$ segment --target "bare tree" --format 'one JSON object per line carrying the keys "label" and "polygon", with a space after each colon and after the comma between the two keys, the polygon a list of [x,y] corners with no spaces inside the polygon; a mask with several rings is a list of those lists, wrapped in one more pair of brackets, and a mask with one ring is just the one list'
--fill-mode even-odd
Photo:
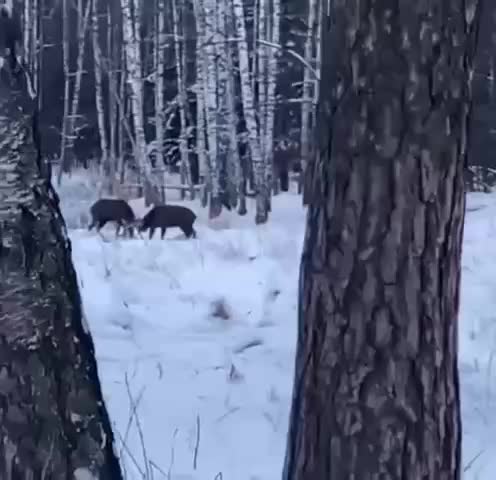
{"label": "bare tree", "polygon": [[[83,0],[78,0],[77,5],[77,41],[78,48],[77,53],[76,68],[75,72],[70,72],[70,40],[69,29],[70,9],[68,3],[71,0],[63,0],[63,23],[64,39],[63,43],[64,53],[65,84],[63,129],[61,155],[61,167],[58,174],[58,183],[61,184],[62,173],[70,170],[74,156],[74,144],[77,134],[75,130],[77,123],[76,121],[79,116],[79,107],[80,95],[83,78],[83,67],[85,47],[85,42],[90,18],[91,6],[91,0],[86,0],[86,4],[83,11]],[[70,92],[70,80],[74,77],[70,107],[68,103]]]}
{"label": "bare tree", "polygon": [[461,478],[461,429],[457,350],[457,323],[465,199],[463,178],[470,102],[470,80],[478,20],[478,2],[432,0],[428,2],[376,2],[360,3],[332,2],[323,27],[322,78],[319,106],[320,155],[313,166],[312,185],[300,278],[299,323],[293,399],[283,480],[371,479],[456,480]]}
{"label": "bare tree", "polygon": [[237,43],[238,51],[242,100],[252,164],[254,170],[256,193],[256,208],[255,223],[260,224],[267,222],[268,218],[268,200],[269,190],[266,181],[266,173],[263,155],[262,156],[261,139],[258,133],[258,125],[255,113],[254,94],[252,83],[250,78],[249,57],[247,35],[245,23],[245,17],[242,0],[232,0],[232,5],[238,39]]}
{"label": "bare tree", "polygon": [[[114,439],[100,388],[92,338],[84,319],[76,274],[72,263],[70,241],[60,212],[58,198],[52,186],[46,164],[42,162],[37,125],[37,100],[28,70],[17,62],[18,47],[22,41],[19,28],[13,29],[11,15],[3,9],[0,15],[0,30],[8,35],[2,35],[0,49],[2,53],[0,75],[0,135],[2,139],[0,147],[0,349],[1,364],[0,415],[0,478],[7,480],[23,478],[81,478],[122,479],[119,463],[113,450]],[[20,35],[10,35],[15,29]]]}
{"label": "bare tree", "polygon": [[98,129],[100,142],[101,160],[105,170],[108,187],[111,192],[115,181],[115,164],[112,160],[109,150],[109,143],[107,134],[104,97],[103,92],[103,60],[102,51],[100,45],[100,18],[104,15],[100,11],[102,2],[98,0],[92,0],[92,15],[91,19],[92,23],[91,35],[94,64],[95,94],[95,103],[97,114]]}
{"label": "bare tree", "polygon": [[141,41],[139,13],[139,5],[137,1],[133,0],[121,0],[123,28],[123,39],[126,62],[126,73],[129,83],[129,92],[134,131],[134,150],[135,160],[140,173],[144,177],[145,187],[145,198],[147,204],[160,203],[160,195],[152,171],[151,164],[148,157],[148,152],[145,134],[144,102],[143,69],[140,49]]}

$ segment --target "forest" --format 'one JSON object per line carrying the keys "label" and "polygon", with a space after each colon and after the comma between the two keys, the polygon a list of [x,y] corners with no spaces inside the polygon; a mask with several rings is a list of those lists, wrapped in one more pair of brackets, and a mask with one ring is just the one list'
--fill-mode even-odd
{"label": "forest", "polygon": [[[287,190],[289,181],[296,181],[302,192],[305,167],[315,154],[315,130],[319,78],[322,1],[232,0],[119,0],[14,0],[14,10],[22,26],[24,58],[33,72],[37,86],[44,154],[55,163],[60,162],[59,177],[77,166],[98,162],[108,180],[108,193],[115,193],[117,183],[124,184],[128,195],[139,195],[144,188],[149,199],[165,201],[166,172],[181,173],[181,185],[168,187],[180,189],[184,197],[200,192],[204,207],[208,204],[212,218],[219,215],[223,203],[237,206],[241,215],[246,213],[245,196],[257,197],[256,221],[263,224],[268,218],[271,195]],[[495,118],[494,75],[495,53],[491,47],[492,15],[482,17],[474,74],[474,115],[469,163],[472,168],[469,185],[476,190],[487,189],[493,182],[496,165],[490,153],[496,146],[492,124]]]}
{"label": "forest", "polygon": [[108,179],[109,194],[114,192],[116,182],[128,186],[143,185],[148,198],[165,200],[164,177],[169,172],[180,173],[185,196],[200,192],[213,217],[219,214],[223,202],[238,206],[240,214],[246,213],[245,195],[257,197],[256,222],[266,222],[272,193],[288,189],[289,177],[299,182],[302,189],[304,166],[312,156],[312,138],[318,92],[321,2],[315,0],[309,7],[303,2],[183,0],[167,1],[47,0],[26,0],[13,5],[22,26],[24,55],[37,84],[44,155],[61,166],[59,177],[79,166],[97,162]]}
{"label": "forest", "polygon": [[[482,0],[379,1],[307,0],[3,0],[0,9],[0,352],[0,478],[100,480],[142,479],[327,480],[384,478],[422,480],[492,479],[496,470],[494,372],[494,248],[496,200],[495,128],[496,5]],[[112,221],[118,223],[113,242],[99,230]],[[122,226],[130,238],[117,235]]]}

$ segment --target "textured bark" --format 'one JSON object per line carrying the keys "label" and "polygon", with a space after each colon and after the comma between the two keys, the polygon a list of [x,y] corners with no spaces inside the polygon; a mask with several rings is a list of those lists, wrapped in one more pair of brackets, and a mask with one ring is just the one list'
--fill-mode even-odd
{"label": "textured bark", "polygon": [[7,70],[11,62],[4,62],[0,74],[0,160],[0,438],[0,476],[1,480],[28,479],[66,479],[81,478],[122,479],[120,468],[113,450],[113,436],[100,389],[92,339],[84,321],[76,275],[71,258],[71,247],[55,193],[41,160],[35,127],[36,97],[27,95],[27,74],[16,65],[16,74]]}
{"label": "textured bark", "polygon": [[457,359],[457,327],[462,239],[465,201],[463,177],[470,98],[469,78],[477,20],[475,4],[460,0],[422,2],[332,2],[323,27],[322,78],[319,107],[320,153],[313,167],[313,182],[300,275],[299,325],[293,399],[283,480],[366,480],[371,479],[452,480],[461,478],[461,429]]}

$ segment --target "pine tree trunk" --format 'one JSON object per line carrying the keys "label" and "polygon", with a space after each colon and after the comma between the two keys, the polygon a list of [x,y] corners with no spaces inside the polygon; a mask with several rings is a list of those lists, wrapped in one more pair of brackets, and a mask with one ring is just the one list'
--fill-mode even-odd
{"label": "pine tree trunk", "polygon": [[359,16],[353,2],[335,2],[324,25],[322,86],[319,107],[320,156],[315,165],[300,276],[299,323],[293,399],[283,480],[371,479],[454,480],[461,479],[461,432],[459,383],[457,365],[457,323],[465,199],[463,178],[470,99],[469,80],[477,22],[476,9],[465,10],[465,0],[432,0],[426,3],[404,2],[391,11],[388,1],[362,4]]}
{"label": "pine tree trunk", "polygon": [[119,464],[113,450],[113,435],[100,388],[92,338],[84,320],[77,280],[71,257],[71,247],[56,195],[41,159],[39,144],[33,145],[33,138],[40,140],[32,128],[37,99],[29,96],[27,86],[28,77],[23,70],[13,75],[7,71],[5,66],[0,72],[0,135],[2,139],[0,147],[0,336],[1,378],[0,401],[0,476],[1,480],[29,479],[60,479],[79,478],[122,479]]}

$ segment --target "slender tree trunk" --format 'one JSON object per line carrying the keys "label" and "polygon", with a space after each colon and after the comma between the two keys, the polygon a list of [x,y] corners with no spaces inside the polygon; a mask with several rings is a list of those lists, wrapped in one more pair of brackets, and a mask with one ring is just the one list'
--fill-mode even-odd
{"label": "slender tree trunk", "polygon": [[[155,88],[154,92],[155,96],[155,119],[156,141],[157,162],[159,168],[165,168],[164,155],[164,142],[165,138],[164,125],[165,124],[164,113],[165,108],[164,93],[165,59],[166,38],[165,21],[165,17],[166,7],[165,0],[157,0],[157,5],[156,21],[157,29],[155,37],[155,59],[156,71]],[[165,202],[165,187],[162,200]]]}
{"label": "slender tree trunk", "polygon": [[359,16],[354,2],[331,2],[332,31],[324,22],[322,86],[319,105],[320,156],[315,164],[300,277],[299,323],[293,399],[283,480],[371,479],[457,480],[461,478],[461,431],[459,385],[457,365],[457,324],[465,196],[463,179],[470,94],[469,80],[478,20],[475,5],[465,11],[465,0],[432,0],[424,4],[400,2],[395,11],[387,2],[362,3]]}
{"label": "slender tree trunk", "polygon": [[[206,93],[206,82],[205,75],[206,69],[204,51],[205,34],[201,18],[203,7],[200,0],[193,1],[196,24],[196,82],[195,87],[197,111],[196,126],[196,151],[198,158],[199,174],[200,180],[206,187],[209,183],[209,174],[208,157],[206,148],[205,127],[205,109],[206,101],[205,97]],[[204,194],[201,200],[203,206],[207,206],[208,189],[204,188]]]}
{"label": "slender tree trunk", "polygon": [[1,430],[0,435],[0,476],[1,480],[96,478],[122,480],[122,475],[113,448],[114,439],[100,388],[92,338],[84,320],[76,274],[72,263],[70,242],[59,207],[59,201],[42,162],[37,127],[36,97],[28,96],[28,83],[30,79],[25,70],[13,74],[5,69],[0,72],[0,109],[2,113],[0,120],[0,259],[0,355],[2,359],[0,399]]}
{"label": "slender tree trunk", "polygon": [[104,168],[107,183],[107,187],[111,192],[115,177],[115,170],[112,169],[112,163],[109,154],[109,150],[105,117],[105,111],[103,93],[103,76],[102,72],[103,62],[102,53],[99,41],[100,35],[100,31],[99,24],[100,20],[99,7],[101,0],[93,0],[92,11],[92,42],[94,62],[95,94],[95,100],[97,115],[98,128],[100,141],[101,161]]}
{"label": "slender tree trunk", "polygon": [[[298,192],[302,193],[306,166],[310,158],[311,146],[311,122],[312,118],[311,115],[315,108],[312,95],[317,83],[308,68],[303,68],[303,82],[301,112],[301,133],[300,137],[301,155],[301,172],[298,184]],[[318,14],[319,4],[323,0],[309,0],[308,7],[307,26],[304,49],[304,58],[307,63],[312,64],[314,59],[314,45],[319,43],[320,38],[315,38],[315,25],[321,23]]]}
{"label": "slender tree trunk", "polygon": [[[273,171],[274,149],[274,124],[276,108],[276,94],[277,80],[279,71],[278,64],[278,52],[272,47],[268,53],[267,76],[266,112],[265,125],[265,135],[263,143],[266,145],[265,155],[266,183],[269,187],[276,182]],[[272,0],[271,31],[271,35],[270,39],[273,44],[279,45],[280,41],[280,30],[281,0]],[[267,197],[270,206],[270,193]]]}
{"label": "slender tree trunk", "polygon": [[[111,195],[118,188],[120,171],[120,161],[117,150],[118,137],[117,120],[117,108],[118,110],[117,99],[118,95],[117,86],[119,59],[120,44],[116,38],[117,25],[113,25],[111,13],[109,5],[107,5],[106,11],[107,25],[106,23],[107,33],[107,56],[109,69],[107,73],[108,83],[108,111],[109,139],[108,152],[111,169],[113,172]],[[102,58],[99,59],[103,62]]]}
{"label": "slender tree trunk", "polygon": [[[219,147],[218,143],[219,135],[218,130],[217,113],[219,106],[217,92],[217,62],[218,46],[214,43],[218,36],[216,33],[216,0],[202,0],[199,4],[203,6],[200,18],[204,34],[202,35],[205,41],[205,47],[204,78],[206,82],[205,86],[207,139],[208,145],[209,170],[208,183],[210,199],[214,199],[219,198],[221,189],[220,182]],[[213,218],[220,212],[210,208],[210,214]]]}
{"label": "slender tree trunk", "polygon": [[234,19],[233,13],[230,4],[231,0],[224,0],[222,7],[225,11],[226,53],[226,67],[227,79],[226,102],[227,133],[229,136],[229,148],[227,158],[226,178],[227,187],[226,191],[231,206],[234,207],[238,204],[238,198],[241,204],[238,210],[242,212],[246,207],[246,203],[243,188],[243,177],[241,167],[241,161],[238,148],[238,139],[237,135],[238,117],[236,110],[235,66],[233,57],[235,48],[234,43],[227,40],[235,36]]}
{"label": "slender tree trunk", "polygon": [[144,126],[144,113],[143,104],[144,98],[142,74],[142,66],[140,50],[140,43],[139,20],[135,17],[138,13],[136,2],[133,0],[121,0],[123,16],[123,26],[124,48],[126,56],[127,74],[130,85],[130,96],[132,108],[132,115],[134,130],[134,153],[140,176],[143,177],[145,184],[145,198],[147,205],[160,203],[160,195],[154,181],[151,166],[148,157]]}
{"label": "slender tree trunk", "polygon": [[76,126],[76,120],[79,116],[79,111],[80,95],[83,78],[83,72],[86,39],[90,20],[91,6],[91,0],[86,0],[86,4],[83,11],[83,0],[78,0],[77,6],[78,22],[78,33],[77,37],[78,41],[78,46],[76,64],[76,70],[73,75],[74,77],[74,84],[71,102],[71,106],[67,132],[67,142],[66,149],[73,152],[74,148],[74,143],[77,137]]}
{"label": "slender tree trunk", "polygon": [[265,223],[268,219],[268,191],[265,179],[265,171],[257,122],[255,114],[254,101],[254,94],[250,80],[249,59],[248,46],[243,6],[242,0],[233,0],[232,4],[236,27],[238,52],[240,73],[243,108],[247,131],[252,163],[255,174],[256,194],[256,208],[255,223],[260,224]]}
{"label": "slender tree trunk", "polygon": [[[303,187],[303,205],[307,205],[307,199],[310,194],[311,197],[311,189],[309,185],[311,180],[311,171],[312,167],[311,162],[317,156],[316,141],[312,141],[306,150],[307,160],[302,166],[301,175],[298,186],[300,191]],[[315,71],[319,79],[321,78],[321,48],[322,44],[321,40],[323,19],[322,21],[323,7],[323,0],[317,0],[317,32],[314,39],[315,45]],[[312,102],[310,128],[312,132],[311,138],[315,140],[316,136],[317,114],[317,108],[320,89],[320,82],[314,80],[314,89]],[[309,72],[309,68],[305,68],[305,71]]]}
{"label": "slender tree trunk", "polygon": [[257,25],[258,40],[257,47],[253,52],[257,59],[257,70],[256,81],[258,86],[257,90],[258,94],[257,110],[258,120],[258,133],[260,140],[260,145],[262,157],[265,164],[266,154],[266,146],[263,141],[265,137],[267,106],[267,71],[268,49],[262,42],[268,40],[269,10],[269,0],[258,0]]}
{"label": "slender tree trunk", "polygon": [[[181,174],[182,184],[191,186],[192,182],[189,165],[188,137],[187,130],[187,122],[186,111],[187,105],[186,84],[186,72],[183,68],[183,51],[185,47],[184,37],[178,27],[183,26],[181,11],[182,7],[176,0],[172,0],[172,12],[173,26],[174,46],[176,65],[177,77],[178,99],[180,124],[179,141],[179,147],[181,167]],[[180,191],[184,194],[184,189]]]}
{"label": "slender tree trunk", "polygon": [[69,7],[70,0],[62,0],[62,24],[63,38],[62,42],[63,58],[64,84],[63,116],[61,138],[61,149],[59,165],[59,169],[57,181],[59,186],[60,186],[62,179],[62,173],[67,173],[72,163],[72,158],[68,158],[71,152],[68,153],[66,148],[67,142],[67,135],[70,112],[70,58]]}

